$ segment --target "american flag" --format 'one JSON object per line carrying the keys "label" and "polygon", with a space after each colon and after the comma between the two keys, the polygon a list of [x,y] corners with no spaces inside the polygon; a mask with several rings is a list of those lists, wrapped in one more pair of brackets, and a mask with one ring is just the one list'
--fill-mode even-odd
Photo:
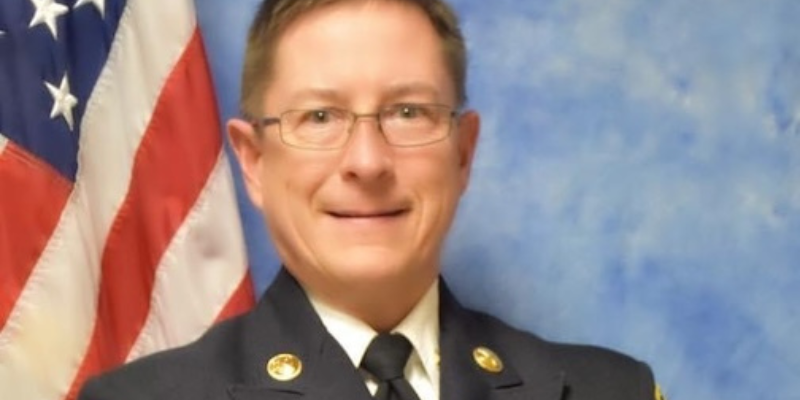
{"label": "american flag", "polygon": [[195,339],[215,321],[248,308],[253,302],[240,224],[228,161],[225,157],[210,77],[192,0],[0,0],[0,400],[71,400],[87,377],[134,358]]}

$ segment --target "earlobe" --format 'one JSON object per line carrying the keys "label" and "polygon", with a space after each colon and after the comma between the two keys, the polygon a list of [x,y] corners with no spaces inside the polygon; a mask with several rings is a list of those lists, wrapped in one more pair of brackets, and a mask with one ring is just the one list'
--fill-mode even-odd
{"label": "earlobe", "polygon": [[241,169],[244,183],[249,196],[254,205],[260,209],[262,208],[262,194],[260,176],[261,156],[260,142],[256,135],[253,126],[245,120],[235,118],[228,121],[226,125],[229,139]]}

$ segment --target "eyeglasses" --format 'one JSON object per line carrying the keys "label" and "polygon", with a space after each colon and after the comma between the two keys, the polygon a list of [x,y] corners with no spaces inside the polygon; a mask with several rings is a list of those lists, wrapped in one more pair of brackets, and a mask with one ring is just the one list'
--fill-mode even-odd
{"label": "eyeglasses", "polygon": [[444,139],[449,136],[457,112],[449,106],[437,104],[421,104],[406,103],[392,105],[382,108],[377,113],[358,114],[348,110],[331,107],[289,110],[282,113],[277,117],[265,117],[250,121],[257,130],[278,123],[281,141],[289,146],[302,149],[327,150],[342,148],[347,142],[356,121],[360,118],[375,118],[384,137],[390,145],[400,147],[410,147],[427,145]]}

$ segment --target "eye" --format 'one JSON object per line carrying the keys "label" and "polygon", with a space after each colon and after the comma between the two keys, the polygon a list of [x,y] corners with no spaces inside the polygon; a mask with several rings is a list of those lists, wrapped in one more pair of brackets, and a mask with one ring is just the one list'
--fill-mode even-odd
{"label": "eye", "polygon": [[420,117],[423,111],[421,107],[416,105],[400,105],[396,111],[397,116],[401,118],[408,119],[412,119]]}
{"label": "eye", "polygon": [[311,123],[319,124],[323,124],[331,122],[332,116],[329,110],[320,109],[318,110],[311,110],[307,111],[304,117],[304,120]]}
{"label": "eye", "polygon": [[326,132],[337,129],[346,121],[347,117],[346,112],[333,108],[315,108],[317,109],[293,110],[285,113],[282,120],[284,130],[291,132],[300,132],[317,134],[321,132]]}

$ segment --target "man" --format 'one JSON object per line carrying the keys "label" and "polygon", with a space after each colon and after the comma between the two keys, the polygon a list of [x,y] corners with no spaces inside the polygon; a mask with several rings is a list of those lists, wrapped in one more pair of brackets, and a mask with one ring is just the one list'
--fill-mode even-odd
{"label": "man", "polygon": [[243,171],[249,196],[264,214],[271,236],[285,266],[252,313],[216,326],[194,344],[139,360],[85,385],[82,400],[168,399],[371,399],[435,399],[641,400],[659,397],[649,367],[632,359],[604,349],[553,344],[509,327],[491,317],[461,308],[439,277],[441,247],[468,181],[479,130],[479,116],[473,111],[462,111],[465,101],[465,49],[457,21],[449,7],[438,0],[267,0],[257,14],[249,35],[243,78],[242,106],[246,117],[228,122],[229,135]]}

